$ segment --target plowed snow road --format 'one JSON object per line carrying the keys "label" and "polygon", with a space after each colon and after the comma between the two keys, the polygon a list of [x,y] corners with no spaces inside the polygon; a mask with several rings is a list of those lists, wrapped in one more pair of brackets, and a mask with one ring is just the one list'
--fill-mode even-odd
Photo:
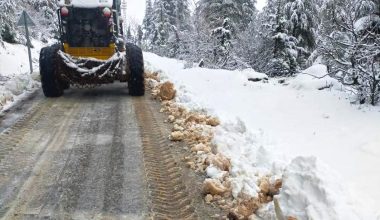
{"label": "plowed snow road", "polygon": [[[136,98],[129,97],[124,85],[116,84],[90,90],[73,89],[66,92],[65,96],[57,99],[45,99],[40,93],[26,106],[25,114],[8,127],[0,135],[0,218],[7,219],[166,219],[206,219],[218,212],[205,207],[199,193],[199,185],[195,184],[198,177],[191,174],[181,164],[181,152],[171,147],[167,140],[168,129],[158,111],[160,106],[148,97]],[[7,121],[8,116],[3,116],[3,122]]]}

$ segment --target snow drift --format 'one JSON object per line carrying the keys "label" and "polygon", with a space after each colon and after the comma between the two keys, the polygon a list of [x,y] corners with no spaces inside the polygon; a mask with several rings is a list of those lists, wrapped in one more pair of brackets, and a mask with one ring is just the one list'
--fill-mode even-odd
{"label": "snow drift", "polygon": [[39,41],[33,41],[33,45],[36,46],[32,49],[33,65],[35,70],[33,74],[30,74],[29,71],[28,55],[26,46],[18,44],[9,44],[4,42],[4,46],[0,46],[0,111],[5,108],[9,107],[16,101],[24,96],[29,92],[33,91],[39,87],[38,59],[39,55],[39,51],[42,45]]}
{"label": "snow drift", "polygon": [[[327,75],[326,66],[316,65],[293,78],[286,79],[284,83],[280,83],[252,70],[238,71],[216,70],[198,68],[184,69],[185,63],[173,59],[163,58],[150,53],[145,53],[146,69],[159,72],[163,79],[170,79],[175,85],[177,89],[176,101],[186,107],[196,111],[206,111],[220,118],[222,123],[216,130],[213,141],[218,151],[231,159],[232,195],[236,197],[243,195],[257,196],[260,191],[259,181],[261,177],[269,176],[272,183],[279,177],[283,177],[283,186],[278,199],[281,208],[286,216],[301,219],[380,219],[376,204],[380,203],[377,187],[380,183],[379,173],[380,166],[377,154],[369,156],[363,149],[371,149],[377,144],[380,131],[380,116],[378,107],[362,106],[351,106],[349,102],[350,94],[346,93],[343,86]],[[273,202],[257,211],[258,216],[264,219],[275,219]],[[206,169],[208,178],[218,179],[224,174],[213,166]]]}

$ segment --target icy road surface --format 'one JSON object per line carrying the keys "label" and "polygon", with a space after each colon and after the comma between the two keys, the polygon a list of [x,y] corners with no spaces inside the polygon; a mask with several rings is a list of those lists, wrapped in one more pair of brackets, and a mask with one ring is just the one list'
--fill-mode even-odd
{"label": "icy road surface", "polygon": [[188,175],[181,164],[179,152],[172,152],[172,149],[182,149],[182,147],[171,148],[167,138],[168,130],[159,111],[159,105],[148,97],[133,98],[128,95],[125,84],[116,84],[88,90],[70,89],[63,97],[56,99],[46,99],[40,93],[25,106],[29,109],[24,113],[16,108],[0,117],[0,127],[9,125],[14,111],[17,117],[20,113],[25,114],[12,125],[0,133],[0,219],[117,219],[176,218],[195,218],[208,219],[211,211],[200,208],[203,204],[197,183],[199,177]]}

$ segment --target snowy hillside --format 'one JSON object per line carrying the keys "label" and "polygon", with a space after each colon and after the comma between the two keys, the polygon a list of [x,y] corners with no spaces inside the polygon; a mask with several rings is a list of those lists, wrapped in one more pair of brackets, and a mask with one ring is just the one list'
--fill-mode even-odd
{"label": "snowy hillside", "polygon": [[[326,75],[327,69],[322,65],[313,66],[294,77],[281,80],[268,78],[263,74],[257,73],[253,70],[235,71],[196,68],[184,69],[184,62],[161,57],[145,52],[146,68],[153,71],[160,71],[163,77],[173,82],[178,90],[176,101],[191,109],[207,111],[221,118],[222,124],[217,130],[214,140],[218,147],[218,151],[230,158],[232,162],[233,195],[237,196],[240,192],[253,196],[257,195],[257,178],[261,175],[282,176],[284,182],[279,198],[280,205],[287,216],[296,216],[301,219],[380,219],[380,212],[377,204],[380,204],[380,194],[378,188],[380,181],[380,153],[379,149],[380,137],[380,107],[351,105],[349,101],[352,97],[338,81]],[[264,219],[273,219],[275,214],[271,203],[257,213]]]}
{"label": "snowy hillside", "polygon": [[[56,2],[49,0],[24,0],[20,1],[6,0],[0,1],[0,8],[2,12],[0,15],[0,111],[2,110],[21,97],[27,91],[31,91],[37,88],[38,84],[34,79],[38,79],[38,67],[39,51],[43,45],[42,42],[48,43],[57,32]],[[23,10],[27,12],[35,23],[35,26],[29,27],[29,30],[33,45],[32,54],[35,73],[30,76],[29,70],[28,55],[27,51],[24,27],[17,27],[17,23]]]}
{"label": "snowy hillside", "polygon": [[0,0],[0,8],[2,12],[0,15],[0,46],[3,41],[10,43],[25,43],[24,32],[25,32],[23,27],[17,27],[17,23],[20,17],[21,13],[25,10],[31,17],[36,26],[30,27],[30,33],[32,38],[40,40],[46,42],[57,34],[58,30],[57,25],[56,5],[56,1],[48,0],[21,0],[17,1],[11,0]]}

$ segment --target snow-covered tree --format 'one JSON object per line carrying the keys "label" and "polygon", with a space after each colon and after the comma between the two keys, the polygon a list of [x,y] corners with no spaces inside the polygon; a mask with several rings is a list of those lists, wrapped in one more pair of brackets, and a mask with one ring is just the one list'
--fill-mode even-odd
{"label": "snow-covered tree", "polygon": [[169,33],[168,44],[167,49],[168,47],[167,56],[173,58],[178,56],[176,55],[178,55],[181,42],[179,34],[179,32],[176,28],[175,26],[171,26],[171,29]]}
{"label": "snow-covered tree", "polygon": [[283,17],[279,17],[275,33],[273,37],[274,43],[273,59],[269,62],[271,67],[269,72],[271,76],[283,76],[292,75],[296,73],[298,69],[297,57],[299,49],[297,46],[298,42],[296,38],[292,36],[287,34],[287,31],[285,27],[287,21]]}
{"label": "snow-covered tree", "polygon": [[207,66],[212,68],[235,69],[247,68],[249,66],[241,58],[237,57],[235,52],[233,49],[232,40],[232,36],[230,22],[229,18],[225,18],[223,23],[221,27],[218,27],[212,30],[210,35],[212,44],[213,44],[212,51],[212,56],[206,56],[207,61],[209,61]]}
{"label": "snow-covered tree", "polygon": [[256,2],[255,0],[210,0],[200,0],[197,5],[196,10],[196,15],[202,25],[202,28],[205,28],[207,30],[212,30],[222,26],[225,18],[229,18],[230,20],[231,31],[234,36],[235,32],[245,30],[251,21],[256,10],[254,6]]}
{"label": "snow-covered tree", "polygon": [[143,37],[143,32],[142,27],[140,24],[137,29],[137,35],[136,37],[137,41],[137,45],[140,47],[142,47]]}
{"label": "snow-covered tree", "polygon": [[175,5],[173,0],[156,0],[153,9],[154,9],[152,23],[153,21],[154,26],[152,42],[153,47],[153,51],[161,55],[167,56],[169,52],[168,44],[170,33],[175,22]]}
{"label": "snow-covered tree", "polygon": [[189,6],[189,0],[176,0],[176,7],[175,11],[176,21],[172,27],[171,32],[169,36],[169,57],[176,57],[182,59],[185,57],[189,57],[189,45],[194,41],[188,36],[192,35],[193,28],[191,24],[191,16]]}
{"label": "snow-covered tree", "polygon": [[24,28],[16,27],[16,22],[17,22],[22,11],[25,10],[27,11],[36,24],[36,26],[30,28],[31,37],[47,42],[47,40],[58,35],[58,25],[56,11],[56,1],[50,0],[22,0],[18,1],[10,0],[0,0],[0,41],[3,40],[12,43],[18,42],[25,43],[25,39],[19,34],[24,32]]}
{"label": "snow-covered tree", "polygon": [[[222,68],[238,68],[244,66],[248,66],[243,56],[246,54],[239,38],[244,38],[248,44],[249,38],[245,33],[247,28],[254,18],[256,13],[255,0],[204,0],[200,0],[197,5],[195,12],[195,28],[199,39],[203,39],[202,42],[198,42],[198,51],[203,51],[201,59],[205,61],[205,66]],[[220,32],[225,25],[226,18],[228,21],[228,30],[230,38],[228,47],[224,46],[220,47]],[[224,59],[225,63],[220,61]],[[228,48],[228,50],[222,49],[224,48]]]}
{"label": "snow-covered tree", "polygon": [[268,0],[267,4],[263,9],[256,17],[249,27],[249,31],[248,35],[253,37],[251,46],[246,44],[247,50],[251,50],[250,55],[250,63],[256,70],[264,72],[272,76],[279,76],[292,75],[297,72],[298,68],[297,58],[299,53],[300,48],[297,46],[298,40],[290,34],[288,28],[289,24],[284,13],[284,7],[288,0]]}
{"label": "snow-covered tree", "polygon": [[155,0],[153,8],[153,15],[152,19],[153,27],[151,42],[152,48],[153,51],[161,55],[172,57],[177,57],[182,49],[185,49],[180,45],[184,44],[183,39],[187,38],[186,34],[191,30],[189,5],[187,0]]}
{"label": "snow-covered tree", "polygon": [[253,20],[256,14],[257,14],[257,10],[255,6],[256,4],[256,0],[237,0],[237,4],[239,9],[241,12],[241,19],[239,27],[241,31],[245,30],[248,26]]}
{"label": "snow-covered tree", "polygon": [[126,38],[128,42],[134,42],[133,36],[132,35],[131,28],[129,25],[127,28],[126,34]]}
{"label": "snow-covered tree", "polygon": [[230,58],[231,48],[232,47],[231,40],[231,34],[229,22],[230,22],[229,18],[225,18],[222,26],[216,28],[211,32],[211,36],[214,40],[213,59],[213,63],[215,64],[219,67],[226,67],[227,62]]}
{"label": "snow-covered tree", "polygon": [[153,9],[151,0],[146,0],[145,16],[144,17],[143,22],[143,26],[142,30],[144,34],[143,33],[143,38],[144,44],[143,42],[144,49],[149,50],[151,50],[151,44],[153,36],[154,27],[153,20]]}
{"label": "snow-covered tree", "polygon": [[188,0],[177,0],[176,3],[176,8],[175,12],[176,18],[176,26],[179,32],[180,31],[187,31],[191,30],[191,26],[190,21],[191,17],[190,13],[189,4]]}
{"label": "snow-covered tree", "polygon": [[10,43],[15,43],[16,41],[16,31],[14,25],[14,23],[16,19],[15,15],[16,9],[16,2],[12,0],[4,0],[0,1],[0,11],[1,9],[0,18],[0,41],[3,40]]}
{"label": "snow-covered tree", "polygon": [[241,45],[241,50],[238,54],[242,54],[249,60],[249,64],[253,67],[258,71],[265,72],[269,72],[271,67],[269,64],[273,57],[274,45],[274,41],[273,36],[275,35],[277,22],[277,15],[278,17],[277,8],[278,0],[268,0],[266,5],[260,13],[259,12],[249,25],[246,31],[241,34],[243,35],[239,37]]}
{"label": "snow-covered tree", "polygon": [[270,75],[275,76],[280,76],[293,75],[298,69],[297,59],[299,48],[297,47],[298,41],[294,36],[290,35],[288,30],[289,20],[286,19],[283,10],[284,6],[284,2],[280,0],[271,2],[276,9],[273,15],[270,16],[269,24],[274,31],[270,33],[270,35],[273,41],[273,58],[270,60],[269,65],[270,69],[269,70]]}
{"label": "snow-covered tree", "polygon": [[287,27],[289,34],[297,39],[297,46],[301,49],[298,53],[297,61],[302,67],[306,67],[306,61],[316,47],[316,31],[318,24],[319,20],[317,6],[317,2],[314,0],[288,0],[284,7],[284,14],[287,21]]}
{"label": "snow-covered tree", "polygon": [[[358,101],[362,103],[367,102],[374,104],[379,101],[380,85],[380,73],[379,68],[380,58],[380,22],[378,2],[369,0],[340,0],[339,4],[334,5],[334,1],[338,0],[331,0],[326,3],[333,7],[325,14],[330,15],[324,21],[324,31],[319,46],[319,52],[323,55],[324,61],[330,68],[330,72],[342,80],[345,84],[350,85],[356,90],[358,97]],[[332,31],[328,31],[328,27],[335,27]],[[333,21],[333,25],[328,23]]]}

